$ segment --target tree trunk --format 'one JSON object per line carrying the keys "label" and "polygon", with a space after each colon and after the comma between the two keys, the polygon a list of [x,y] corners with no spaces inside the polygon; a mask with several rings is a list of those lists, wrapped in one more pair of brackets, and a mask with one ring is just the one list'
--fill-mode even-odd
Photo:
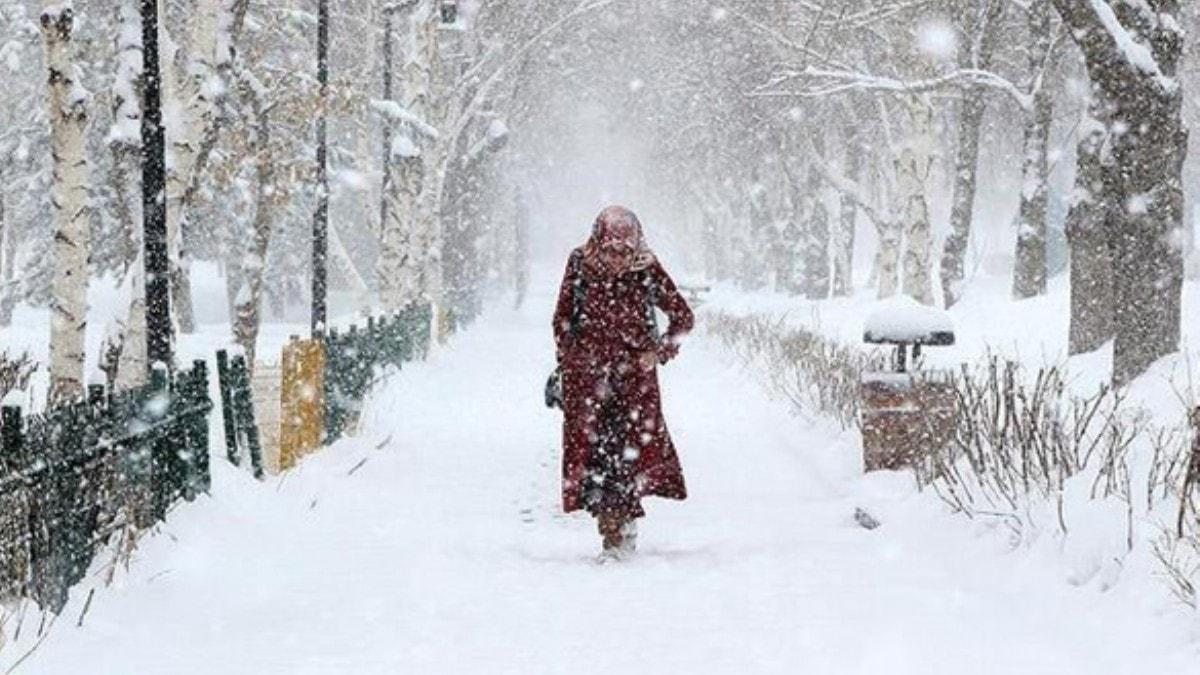
{"label": "tree trunk", "polygon": [[[3,267],[3,283],[0,292],[0,327],[6,327],[11,325],[18,294],[16,285],[14,269],[16,265],[16,234],[12,227],[6,227],[0,252],[0,263]],[[0,203],[0,210],[4,205]]]}
{"label": "tree trunk", "polygon": [[879,246],[875,259],[875,273],[878,286],[877,298],[884,299],[896,295],[899,289],[899,269],[902,234],[902,224],[896,221],[889,220],[876,223]]}
{"label": "tree trunk", "polygon": [[[200,0],[197,10],[192,45],[195,56],[187,74],[173,73],[163,81],[172,90],[171,100],[180,100],[183,111],[180,128],[171,130],[172,171],[168,177],[168,236],[170,248],[172,302],[181,331],[191,333],[195,327],[190,274],[190,258],[184,244],[187,235],[189,211],[199,192],[212,150],[216,145],[225,116],[222,112],[227,98],[225,91],[231,87],[231,73],[235,54],[234,47],[244,26],[250,0]],[[181,91],[182,100],[173,91],[177,89]]]}
{"label": "tree trunk", "polygon": [[[947,309],[956,304],[961,296],[961,286],[965,276],[965,259],[969,241],[976,197],[980,136],[985,109],[984,93],[981,87],[971,87],[965,93],[961,103],[958,124],[958,136],[955,155],[950,231],[945,240],[941,262],[941,282],[944,304]],[[1005,6],[1005,0],[990,0],[982,8],[974,8],[969,5],[961,8],[969,22],[967,30],[962,32],[965,44],[978,45],[977,49],[964,49],[961,67],[990,70],[996,41],[1001,32],[996,25],[1001,17]]]}
{"label": "tree trunk", "polygon": [[803,280],[803,292],[808,299],[819,300],[828,298],[830,285],[830,232],[828,212],[821,195],[820,177],[815,169],[810,169],[805,198],[808,207],[804,227],[802,254]]}
{"label": "tree trunk", "polygon": [[[124,287],[128,294],[129,308],[122,330],[120,354],[117,366],[117,375],[114,383],[118,390],[124,390],[140,386],[146,382],[149,369],[147,353],[147,333],[146,301],[142,256],[139,254],[127,274]],[[141,238],[137,236],[136,241],[140,246]]]}
{"label": "tree trunk", "polygon": [[[833,279],[833,296],[838,297],[847,297],[853,293],[853,259],[858,211],[857,204],[851,196],[843,193],[840,198],[839,209],[840,222],[834,242]],[[846,125],[843,130],[845,140],[847,163],[847,178],[856,183],[861,180],[862,160],[862,148],[854,134],[854,126]]]}
{"label": "tree trunk", "polygon": [[518,191],[515,198],[514,219],[515,241],[513,262],[515,291],[515,307],[520,309],[528,292],[530,276],[530,254],[529,213],[522,196]]}
{"label": "tree trunk", "polygon": [[[213,103],[209,94],[211,81],[216,73],[218,20],[221,10],[221,0],[200,0],[194,12],[195,26],[192,38],[193,58],[189,59],[186,73],[178,73],[174,67],[166,68],[167,76],[163,79],[165,100],[171,102],[183,113],[179,118],[168,117],[168,130],[167,213],[168,244],[169,248],[172,304],[181,332],[189,334],[196,330],[191,297],[189,258],[185,245],[188,203],[186,197],[192,173],[196,168],[205,127],[213,115]],[[167,63],[176,64],[176,59],[170,58]]]}
{"label": "tree trunk", "polygon": [[[1159,100],[1148,106],[1145,95],[1119,100],[1114,119],[1126,132],[1112,142],[1114,165],[1105,167],[1106,184],[1111,185],[1111,215],[1108,239],[1114,271],[1114,319],[1116,328],[1113,380],[1122,385],[1144,372],[1155,360],[1178,349],[1180,334],[1183,259],[1179,243],[1182,232],[1183,208],[1182,173],[1188,138],[1181,116],[1180,97],[1172,103]],[[1127,167],[1141,168],[1132,172]]]}
{"label": "tree trunk", "polygon": [[76,79],[78,75],[71,52],[74,13],[70,8],[50,3],[40,17],[46,50],[46,63],[48,68],[49,108],[54,175],[51,197],[54,216],[54,275],[52,283],[52,318],[50,338],[50,403],[56,404],[79,399],[83,395],[86,324],[86,299],[88,275],[89,215],[85,138],[87,93]]}
{"label": "tree trunk", "polygon": [[113,82],[115,130],[109,137],[114,169],[112,178],[117,205],[118,217],[128,237],[122,292],[128,308],[119,339],[120,350],[115,375],[111,383],[119,389],[130,389],[146,382],[149,369],[146,348],[146,317],[142,229],[140,207],[134,195],[139,193],[135,179],[141,148],[141,89],[139,81],[143,72],[141,15],[136,0],[123,0],[118,12],[119,30],[118,44],[119,58],[117,74]]}
{"label": "tree trunk", "polygon": [[1048,151],[1053,108],[1053,93],[1045,79],[1051,69],[1052,27],[1050,8],[1046,3],[1033,3],[1028,11],[1030,32],[1033,37],[1027,66],[1030,70],[1028,89],[1034,92],[1033,112],[1025,121],[1023,175],[1020,205],[1017,222],[1017,241],[1014,261],[1013,294],[1018,300],[1045,294],[1047,285],[1046,240],[1047,232]]}
{"label": "tree trunk", "polygon": [[270,146],[270,126],[267,112],[253,87],[244,82],[238,86],[254,114],[256,131],[253,144],[256,160],[257,183],[255,197],[255,213],[251,237],[247,242],[240,265],[241,284],[236,299],[233,331],[235,340],[245,353],[248,367],[254,369],[256,362],[256,345],[261,323],[261,311],[263,292],[263,283],[278,191],[275,182],[275,167]]}
{"label": "tree trunk", "polygon": [[941,261],[941,282],[945,307],[949,308],[956,304],[961,297],[961,286],[965,278],[965,259],[970,237],[977,181],[977,173],[980,138],[980,130],[985,109],[982,92],[974,87],[965,94],[962,101],[958,129],[958,139],[955,157],[955,171],[949,233],[946,238]]}
{"label": "tree trunk", "polygon": [[[389,210],[394,197],[392,193],[394,177],[393,170],[393,141],[391,123],[385,119],[382,124],[382,152],[380,200],[378,234],[382,246],[385,229],[389,227]],[[382,66],[382,92],[384,101],[391,101],[393,96],[393,35],[395,27],[394,9],[388,7],[383,10],[384,32]],[[383,280],[381,271],[381,290]]]}
{"label": "tree trunk", "polygon": [[1066,223],[1066,231],[1070,252],[1070,292],[1071,300],[1069,342],[1069,355],[1094,351],[1113,337],[1112,261],[1108,245],[1105,218],[1109,206],[1106,202],[1101,154],[1105,138],[1104,124],[1093,116],[1099,112],[1092,105],[1081,123],[1081,135],[1077,148],[1077,165],[1074,191]]}
{"label": "tree trunk", "polygon": [[[8,237],[12,236],[8,231],[6,220],[4,194],[0,190],[0,300],[9,293],[8,282],[10,278],[9,262],[4,254],[7,247],[7,241]],[[0,321],[0,326],[7,326],[8,322]]]}
{"label": "tree trunk", "polygon": [[[393,165],[391,188],[385,197],[389,202],[382,233],[378,270],[381,299],[388,310],[396,311],[417,302],[433,300],[434,290],[430,278],[434,263],[432,259],[436,234],[430,231],[439,219],[434,210],[440,208],[427,194],[433,180],[431,169],[439,165],[430,143],[423,143],[422,135],[408,124],[392,131],[395,136],[389,151]],[[406,111],[425,121],[432,110],[430,87],[436,51],[435,29],[437,16],[432,3],[426,2],[413,11],[408,20],[410,53],[405,54],[401,74],[404,84],[400,103]]]}
{"label": "tree trunk", "polygon": [[926,192],[934,144],[932,111],[927,100],[917,97],[906,98],[912,126],[910,140],[901,151],[897,175],[898,191],[903,201],[901,214],[904,239],[903,272],[903,292],[921,303],[930,305],[934,303],[931,278],[932,236]]}
{"label": "tree trunk", "polygon": [[[1108,218],[1106,231],[1114,272],[1114,384],[1125,384],[1146,371],[1155,360],[1179,349],[1183,261],[1179,243],[1182,232],[1183,206],[1182,170],[1189,137],[1182,118],[1183,82],[1177,77],[1184,44],[1178,0],[1158,0],[1153,13],[1141,12],[1137,6],[1093,0],[1052,0],[1084,54],[1090,77],[1105,112],[1110,155],[1103,168]],[[1108,28],[1100,13],[1102,9],[1119,21],[1127,34],[1150,51],[1153,62],[1133,58]]]}

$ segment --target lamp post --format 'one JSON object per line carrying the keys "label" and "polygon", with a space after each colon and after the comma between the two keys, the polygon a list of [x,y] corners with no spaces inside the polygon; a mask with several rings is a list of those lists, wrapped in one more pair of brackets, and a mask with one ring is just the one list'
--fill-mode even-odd
{"label": "lamp post", "polygon": [[163,127],[158,37],[159,14],[157,0],[141,0],[143,64],[143,110],[141,123],[143,187],[143,232],[147,335],[147,361],[151,369],[173,367],[166,217],[165,182],[165,136]]}
{"label": "lamp post", "polygon": [[328,0],[319,0],[318,11],[318,55],[317,72],[319,87],[319,94],[317,126],[317,208],[314,216],[312,236],[312,295],[311,330],[314,337],[325,331],[327,316],[327,248],[329,192],[327,162],[328,57],[329,17]]}

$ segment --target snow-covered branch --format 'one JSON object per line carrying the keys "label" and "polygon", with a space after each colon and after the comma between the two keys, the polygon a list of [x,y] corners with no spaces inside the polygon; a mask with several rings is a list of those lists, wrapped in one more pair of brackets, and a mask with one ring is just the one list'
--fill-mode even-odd
{"label": "snow-covered branch", "polygon": [[1024,110],[1032,110],[1033,95],[1022,91],[1012,82],[992,72],[978,69],[960,69],[935,77],[916,80],[903,80],[844,70],[834,70],[808,67],[800,74],[789,79],[811,79],[818,83],[810,88],[753,92],[752,96],[802,97],[806,98],[827,96],[854,91],[890,92],[906,94],[926,93],[950,87],[971,86],[985,86],[1005,93]]}
{"label": "snow-covered branch", "polygon": [[437,140],[440,135],[438,130],[418,116],[394,101],[376,99],[369,102],[371,109],[393,124],[408,126],[428,138]]}

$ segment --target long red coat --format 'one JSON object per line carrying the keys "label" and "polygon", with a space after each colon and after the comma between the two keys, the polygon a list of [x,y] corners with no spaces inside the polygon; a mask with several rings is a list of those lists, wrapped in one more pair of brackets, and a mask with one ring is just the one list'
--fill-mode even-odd
{"label": "long red coat", "polygon": [[694,315],[673,281],[656,259],[646,266],[610,279],[592,270],[583,261],[582,248],[573,251],[559,294],[553,325],[563,380],[563,508],[568,512],[583,508],[583,477],[597,437],[601,399],[609,399],[641,430],[626,441],[637,454],[635,465],[635,497],[654,496],[683,500],[687,495],[681,465],[663,417],[656,366],[642,366],[638,358],[647,352],[654,353],[660,348],[646,313],[651,301],[669,317],[669,326],[662,340],[678,344],[679,339],[693,328]]}

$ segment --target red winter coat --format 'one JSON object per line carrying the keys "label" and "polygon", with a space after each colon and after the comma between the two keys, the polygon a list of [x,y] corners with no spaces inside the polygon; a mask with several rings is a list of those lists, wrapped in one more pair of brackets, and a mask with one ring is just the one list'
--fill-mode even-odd
{"label": "red winter coat", "polygon": [[[638,453],[635,465],[635,497],[655,496],[683,500],[687,495],[680,462],[663,417],[656,366],[641,365],[638,358],[645,353],[664,353],[661,344],[676,344],[693,326],[694,314],[658,260],[610,279],[592,270],[583,262],[583,249],[574,250],[559,292],[553,324],[563,381],[563,509],[569,513],[583,507],[582,481],[594,441],[598,436],[597,400],[606,395],[615,396],[616,407],[642,431],[625,442]],[[650,300],[669,317],[669,327],[660,342],[655,340],[647,311]],[[575,331],[572,327],[577,303],[581,304]]]}

